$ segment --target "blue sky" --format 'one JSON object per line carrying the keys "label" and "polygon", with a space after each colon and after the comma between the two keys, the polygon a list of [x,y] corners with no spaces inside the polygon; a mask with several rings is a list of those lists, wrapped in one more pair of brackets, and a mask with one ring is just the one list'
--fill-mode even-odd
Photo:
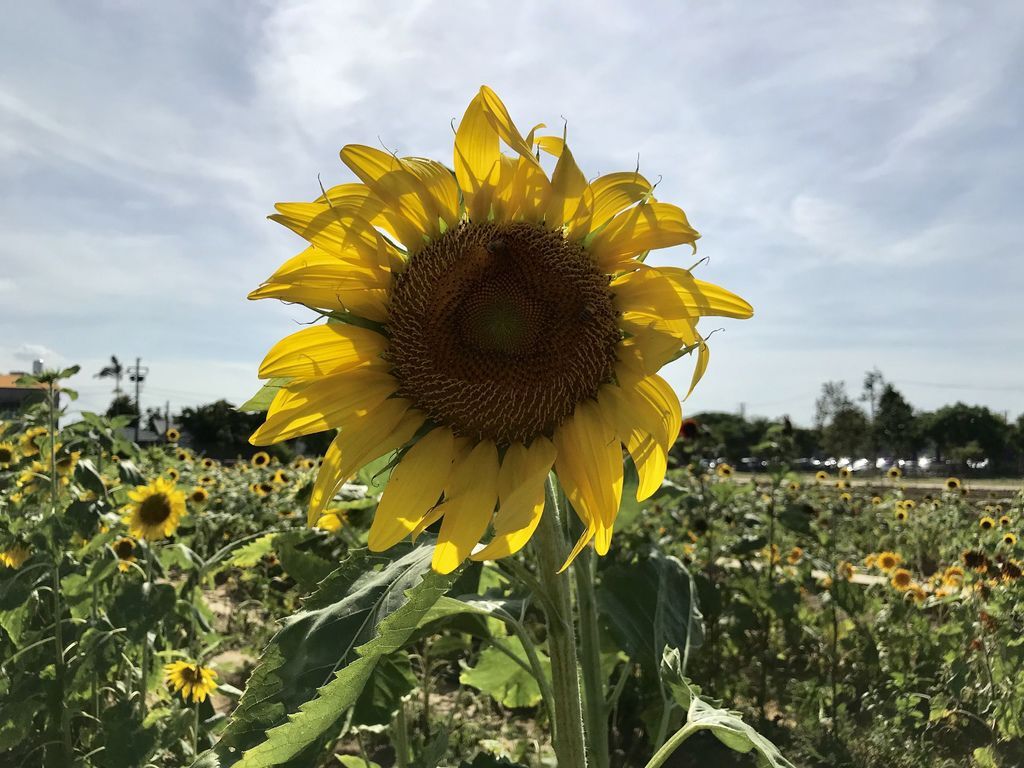
{"label": "blue sky", "polygon": [[[1024,5],[1013,3],[650,2],[639,5],[611,2],[302,2],[54,3],[37,0],[7,7],[0,38],[0,371],[26,367],[39,354],[52,366],[79,362],[90,375],[113,353],[125,360],[141,355],[151,370],[142,404],[179,406],[247,397],[256,387],[255,371],[267,347],[309,315],[271,302],[247,302],[244,295],[301,246],[296,237],[265,219],[275,201],[315,198],[320,174],[326,185],[350,179],[336,155],[343,143],[367,143],[451,162],[452,124],[482,82],[496,88],[522,129],[542,121],[557,132],[565,118],[576,158],[588,175],[635,167],[661,181],[658,198],[681,204],[702,236],[700,277],[726,285],[751,301],[758,313],[752,321],[713,321],[712,366],[686,410],[736,409],[809,421],[821,382],[843,378],[856,390],[865,370],[876,366],[922,409],[961,399],[1018,415],[1024,408],[1023,258],[1024,88]],[[80,408],[104,409],[110,397],[109,384],[82,374]],[[659,253],[657,263],[692,263],[687,249]],[[680,361],[667,374],[681,388],[690,364]]]}

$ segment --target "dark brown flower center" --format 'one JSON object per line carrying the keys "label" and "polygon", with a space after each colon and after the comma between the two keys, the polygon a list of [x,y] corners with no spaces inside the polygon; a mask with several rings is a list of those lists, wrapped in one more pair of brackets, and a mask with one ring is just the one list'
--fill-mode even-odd
{"label": "dark brown flower center", "polygon": [[567,242],[561,232],[526,223],[496,224],[464,224],[444,234],[412,258],[407,269],[396,277],[387,325],[391,340],[387,358],[400,385],[398,394],[411,400],[435,422],[451,427],[458,435],[506,444],[550,433],[574,412],[577,403],[595,396],[600,385],[612,378],[620,334],[607,276],[600,272],[580,245]]}
{"label": "dark brown flower center", "polygon": [[125,539],[118,542],[114,545],[114,550],[118,558],[123,560],[131,558],[133,556],[135,547],[133,541]]}
{"label": "dark brown flower center", "polygon": [[161,524],[169,518],[172,513],[172,509],[170,501],[164,493],[158,493],[148,497],[140,503],[139,510],[139,516],[142,522],[146,525],[153,526]]}
{"label": "dark brown flower center", "polygon": [[0,447],[0,463],[10,463],[13,458],[13,454],[11,450],[5,447]]}

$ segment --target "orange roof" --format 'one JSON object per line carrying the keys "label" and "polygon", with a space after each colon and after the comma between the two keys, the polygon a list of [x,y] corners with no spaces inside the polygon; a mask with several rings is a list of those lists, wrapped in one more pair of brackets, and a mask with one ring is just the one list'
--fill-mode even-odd
{"label": "orange roof", "polygon": [[27,374],[17,373],[10,374],[0,374],[0,389],[45,389],[46,385],[42,383],[33,384],[25,387],[18,386],[15,381]]}

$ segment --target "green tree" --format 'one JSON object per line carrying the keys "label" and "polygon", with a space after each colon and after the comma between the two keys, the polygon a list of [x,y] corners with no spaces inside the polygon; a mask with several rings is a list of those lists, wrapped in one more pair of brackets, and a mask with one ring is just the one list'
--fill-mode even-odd
{"label": "green tree", "polygon": [[919,450],[921,441],[918,425],[912,406],[895,387],[886,382],[878,398],[872,427],[875,443],[881,451],[891,456],[902,457],[911,456]]}
{"label": "green tree", "polygon": [[139,411],[134,399],[125,394],[118,394],[113,399],[106,412],[106,417],[111,418],[118,416],[130,416],[131,420],[128,426],[134,426],[137,422],[139,418]]}
{"label": "green tree", "polygon": [[822,388],[822,393],[816,402],[815,427],[820,430],[822,446],[825,452],[837,457],[844,456],[854,456],[870,449],[870,423],[866,414],[853,403],[846,390],[845,382],[825,382]]}
{"label": "green tree", "polygon": [[263,421],[265,415],[260,413],[253,414],[240,412],[230,403],[225,400],[219,400],[214,403],[183,409],[179,417],[180,423],[188,434],[192,445],[198,451],[217,458],[233,458],[239,456],[250,456],[256,449],[247,442],[249,437]]}
{"label": "green tree", "polygon": [[991,461],[994,469],[1005,464],[1009,457],[1011,427],[1001,417],[982,406],[970,406],[958,401],[955,405],[948,405],[922,418],[923,434],[933,445],[938,459],[952,458],[954,454],[964,458],[970,452],[970,458],[976,458],[973,442],[980,448],[983,456]]}

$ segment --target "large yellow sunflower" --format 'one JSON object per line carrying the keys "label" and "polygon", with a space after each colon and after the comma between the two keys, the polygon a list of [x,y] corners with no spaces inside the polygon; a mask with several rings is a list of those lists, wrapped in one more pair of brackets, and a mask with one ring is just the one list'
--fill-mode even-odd
{"label": "large yellow sunflower", "polygon": [[[369,548],[382,551],[442,520],[432,566],[448,573],[471,555],[478,560],[504,557],[520,549],[532,535],[543,511],[545,479],[553,468],[585,529],[565,565],[592,541],[599,555],[608,551],[622,492],[624,445],[639,473],[638,499],[649,497],[662,483],[668,454],[682,424],[679,397],[656,371],[682,353],[697,352],[691,391],[708,366],[708,346],[695,327],[699,316],[751,317],[748,302],[677,267],[653,267],[642,262],[649,250],[694,243],[699,236],[678,206],[654,200],[652,184],[636,171],[613,173],[587,181],[563,138],[520,133],[496,93],[484,86],[471,102],[455,134],[454,172],[432,160],[399,157],[368,146],[347,145],[340,157],[360,181],[333,187],[312,203],[281,203],[271,218],[302,236],[310,246],[281,267],[249,296],[300,303],[328,315],[328,323],[301,330],[270,349],[259,375],[285,381],[251,442],[260,446],[334,428],[341,429],[323,461],[311,498],[309,521],[314,524],[340,484],[368,462],[393,451],[401,452],[369,530]],[[490,525],[494,533],[488,545],[473,552]],[[554,158],[550,176],[542,166],[541,154]]]}
{"label": "large yellow sunflower", "polygon": [[137,487],[127,494],[131,502],[125,509],[125,520],[133,537],[151,540],[171,536],[178,526],[181,517],[186,514],[185,494],[181,491],[177,490],[173,482],[163,477],[159,477],[147,485]]}

